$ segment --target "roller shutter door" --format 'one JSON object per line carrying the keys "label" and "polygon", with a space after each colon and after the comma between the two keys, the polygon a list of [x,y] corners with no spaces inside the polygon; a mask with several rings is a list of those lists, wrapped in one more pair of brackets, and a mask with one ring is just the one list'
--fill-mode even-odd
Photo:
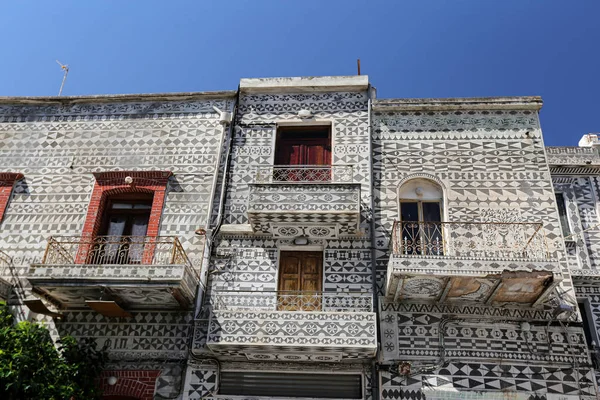
{"label": "roller shutter door", "polygon": [[319,374],[297,373],[272,373],[245,371],[234,372],[230,371],[221,371],[219,395],[267,396],[278,397],[292,397],[346,399],[362,399],[362,376],[358,374]]}

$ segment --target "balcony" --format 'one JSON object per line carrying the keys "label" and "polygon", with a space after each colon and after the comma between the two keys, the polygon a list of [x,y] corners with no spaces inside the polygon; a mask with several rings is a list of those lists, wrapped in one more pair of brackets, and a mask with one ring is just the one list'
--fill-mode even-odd
{"label": "balcony", "polygon": [[521,304],[537,305],[559,281],[555,276],[560,276],[558,263],[550,258],[543,227],[541,223],[490,223],[468,222],[395,222],[392,233],[392,252],[388,265],[386,297],[395,301],[470,302],[500,305],[516,303]]}
{"label": "balcony", "polygon": [[373,311],[372,294],[363,292],[337,293],[333,292],[237,291],[221,291],[212,294],[213,313],[208,328],[207,347],[220,358],[241,358],[253,361],[316,361],[323,362],[342,361],[348,359],[368,359],[375,356],[377,346],[376,333],[376,315]]}
{"label": "balcony", "polygon": [[326,239],[358,234],[360,219],[360,183],[354,183],[354,174],[353,167],[349,165],[329,165],[281,166],[259,166],[253,183],[249,184],[248,219],[255,234],[271,235],[278,238],[291,238],[302,236]]}
{"label": "balcony", "polygon": [[0,251],[0,300],[7,300],[10,295],[12,288],[12,284],[10,283],[11,275],[11,271],[10,269],[12,262],[11,258],[4,252]]}
{"label": "balcony", "polygon": [[129,309],[188,309],[192,305],[199,279],[177,237],[163,236],[105,236],[96,238],[74,237],[50,237],[42,263],[32,264],[29,270],[28,279],[36,292],[62,308],[80,308],[91,307],[106,315],[110,314],[110,310],[104,312],[97,309],[114,307],[116,314],[122,313],[116,308]]}

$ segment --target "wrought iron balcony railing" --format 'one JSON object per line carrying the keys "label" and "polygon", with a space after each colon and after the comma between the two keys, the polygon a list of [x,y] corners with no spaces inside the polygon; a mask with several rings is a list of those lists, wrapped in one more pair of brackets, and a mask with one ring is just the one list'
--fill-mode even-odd
{"label": "wrought iron balcony railing", "polygon": [[271,165],[269,166],[258,166],[255,178],[255,183],[349,183],[353,183],[353,179],[354,173],[352,165]]}
{"label": "wrought iron balcony railing", "polygon": [[183,265],[192,266],[178,238],[174,236],[98,236],[93,238],[79,237],[50,237],[43,259],[42,264],[52,265],[59,264],[130,264],[153,265]]}
{"label": "wrought iron balcony railing", "polygon": [[550,258],[543,227],[541,223],[494,223],[472,222],[436,222],[396,221],[393,226],[392,241],[392,250],[394,254],[409,256],[438,256],[476,258],[493,258],[542,260]]}
{"label": "wrought iron balcony railing", "polygon": [[6,276],[10,275],[10,268],[12,261],[11,257],[9,255],[2,251],[0,251],[0,279],[2,276]]}
{"label": "wrought iron balcony railing", "polygon": [[342,312],[352,313],[373,311],[373,294],[366,292],[332,292],[310,291],[240,291],[229,290],[213,292],[211,299],[214,311],[309,311]]}

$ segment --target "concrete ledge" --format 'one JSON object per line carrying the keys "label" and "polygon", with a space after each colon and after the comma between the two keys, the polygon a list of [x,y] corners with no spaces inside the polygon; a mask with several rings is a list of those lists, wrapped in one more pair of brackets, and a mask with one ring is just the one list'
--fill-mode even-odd
{"label": "concrete ledge", "polygon": [[466,110],[525,110],[538,111],[542,108],[543,102],[541,96],[521,96],[519,97],[502,97],[446,98],[414,98],[382,99],[373,101],[373,110],[378,111],[443,111]]}
{"label": "concrete ledge", "polygon": [[366,90],[368,88],[369,80],[367,75],[361,75],[359,76],[332,76],[310,77],[289,77],[267,78],[245,78],[240,80],[240,90],[243,92],[291,92],[348,91]]}
{"label": "concrete ledge", "polygon": [[71,96],[0,96],[0,105],[40,105],[61,104],[102,103],[135,102],[142,101],[146,102],[151,101],[185,101],[215,99],[229,99],[235,97],[237,91],[210,91],[208,92],[186,92],[164,93],[136,94],[115,94],[93,95]]}

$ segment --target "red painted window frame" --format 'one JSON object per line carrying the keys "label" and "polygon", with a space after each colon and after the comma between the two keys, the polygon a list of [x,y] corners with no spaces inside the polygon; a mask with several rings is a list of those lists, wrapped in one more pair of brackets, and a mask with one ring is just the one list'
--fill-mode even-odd
{"label": "red painted window frame", "polygon": [[[93,173],[96,179],[82,231],[82,240],[76,258],[76,264],[84,264],[91,249],[93,240],[99,233],[102,226],[104,209],[110,196],[128,193],[148,193],[153,194],[153,199],[146,237],[157,237],[159,233],[160,222],[169,178],[173,174],[169,171],[112,171],[107,172]],[[151,264],[154,254],[154,245],[147,245],[144,249],[141,264]],[[126,178],[132,178],[131,183],[126,182]]]}

